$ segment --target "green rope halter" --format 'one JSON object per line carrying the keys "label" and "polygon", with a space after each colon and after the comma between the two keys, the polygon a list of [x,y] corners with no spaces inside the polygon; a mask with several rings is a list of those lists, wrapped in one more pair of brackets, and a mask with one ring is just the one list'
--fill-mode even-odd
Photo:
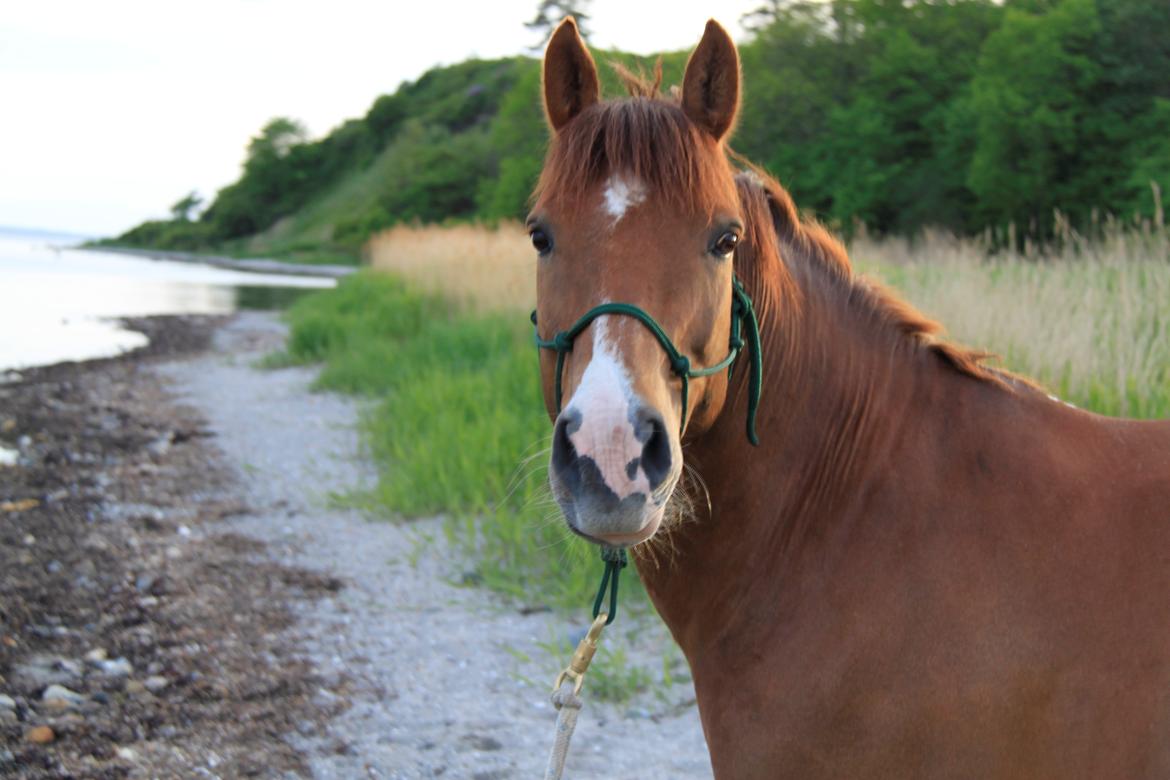
{"label": "green rope halter", "polygon": [[[693,368],[688,358],[677,349],[660,325],[646,312],[631,303],[605,303],[592,308],[567,330],[556,333],[552,339],[541,339],[537,330],[534,337],[537,348],[556,350],[555,391],[557,413],[561,412],[562,396],[562,378],[565,355],[572,350],[574,340],[597,317],[607,314],[630,315],[640,321],[656,338],[666,353],[673,373],[681,379],[681,406],[680,437],[685,429],[689,403],[689,379],[713,375],[726,368],[731,378],[732,365],[746,344],[742,335],[745,329],[750,360],[749,394],[747,416],[747,437],[752,445],[758,446],[755,422],[762,386],[762,361],[758,320],[750,298],[738,278],[733,277],[733,293],[731,331],[728,355],[718,363],[706,368]],[[537,326],[537,315],[533,310],[531,317],[532,325]]]}

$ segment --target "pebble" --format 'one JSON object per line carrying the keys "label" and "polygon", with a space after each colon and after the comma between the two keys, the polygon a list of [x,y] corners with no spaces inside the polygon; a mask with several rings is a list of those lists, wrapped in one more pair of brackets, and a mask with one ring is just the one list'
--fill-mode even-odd
{"label": "pebble", "polygon": [[138,758],[138,754],[132,749],[128,747],[120,746],[114,750],[118,758],[128,761],[136,761]]}
{"label": "pebble", "polygon": [[25,740],[37,744],[46,744],[52,742],[56,736],[52,728],[43,725],[31,728],[25,734]]}
{"label": "pebble", "polygon": [[153,697],[141,681],[132,680],[127,683],[125,690],[128,695],[132,698],[140,700],[147,700]]}
{"label": "pebble", "polygon": [[77,707],[85,703],[86,699],[83,695],[61,685],[54,684],[47,687],[42,696],[42,701],[53,706],[68,708],[72,708]]}
{"label": "pebble", "polygon": [[163,690],[169,686],[170,682],[167,678],[159,675],[152,676],[143,681],[143,684],[146,689],[152,693],[157,693]]}
{"label": "pebble", "polygon": [[96,664],[104,674],[114,677],[125,677],[133,674],[133,665],[126,659],[121,657],[116,659],[99,661]]}
{"label": "pebble", "polygon": [[23,663],[17,665],[12,669],[11,679],[21,687],[32,689],[42,689],[55,684],[74,684],[74,681],[80,678],[80,669],[64,659],[42,654],[33,656]]}
{"label": "pebble", "polygon": [[0,694],[0,710],[16,710],[16,703],[14,699],[5,694]]}
{"label": "pebble", "polygon": [[88,662],[96,665],[100,662],[105,660],[109,657],[106,648],[98,647],[87,652],[84,656],[84,660]]}

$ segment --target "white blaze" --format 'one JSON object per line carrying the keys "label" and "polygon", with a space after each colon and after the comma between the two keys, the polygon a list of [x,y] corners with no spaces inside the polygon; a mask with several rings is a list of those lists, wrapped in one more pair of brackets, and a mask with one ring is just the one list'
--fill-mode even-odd
{"label": "white blaze", "polygon": [[608,315],[602,315],[593,322],[593,351],[591,360],[568,406],[581,414],[581,426],[568,437],[579,455],[592,458],[612,491],[620,498],[635,492],[650,495],[649,482],[643,469],[638,468],[632,480],[627,472],[627,464],[641,456],[643,444],[637,439],[630,413],[634,394],[629,376],[608,338]]}
{"label": "white blaze", "polygon": [[612,217],[615,224],[622,219],[628,209],[641,203],[645,198],[645,189],[642,183],[635,179],[631,179],[618,175],[613,175],[607,182],[604,193],[604,206],[607,213]]}

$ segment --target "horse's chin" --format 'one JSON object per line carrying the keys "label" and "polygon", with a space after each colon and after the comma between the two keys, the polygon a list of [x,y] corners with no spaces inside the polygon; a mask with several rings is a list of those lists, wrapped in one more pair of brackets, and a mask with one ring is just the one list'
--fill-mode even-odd
{"label": "horse's chin", "polygon": [[595,544],[613,548],[629,548],[649,540],[661,527],[665,514],[665,508],[661,506],[656,506],[648,509],[644,516],[644,522],[641,528],[633,532],[621,533],[610,532],[602,533],[592,533],[588,532],[589,523],[573,519],[573,513],[566,512],[567,524],[574,533]]}

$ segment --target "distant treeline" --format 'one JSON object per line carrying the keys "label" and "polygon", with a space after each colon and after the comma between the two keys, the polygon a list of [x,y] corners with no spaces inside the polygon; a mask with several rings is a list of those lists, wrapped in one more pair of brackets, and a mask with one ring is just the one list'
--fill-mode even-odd
{"label": "distant treeline", "polygon": [[[754,34],[743,46],[744,102],[733,146],[780,178],[803,208],[846,230],[860,222],[873,231],[909,234],[932,225],[968,234],[1015,225],[1018,234],[1043,238],[1051,229],[1056,209],[1086,231],[1102,213],[1151,216],[1156,205],[1151,181],[1170,192],[1170,3],[1165,0],[868,0],[772,1],[753,16]],[[189,248],[220,246],[265,234],[353,249],[374,231],[398,222],[522,217],[548,139],[540,103],[539,62],[525,57],[491,61],[474,60],[436,69],[376,100],[365,117],[346,122],[320,141],[309,141],[297,122],[276,118],[251,141],[241,178],[221,191],[197,220],[147,222],[116,240],[123,243]],[[664,53],[665,84],[679,83],[687,52]],[[649,69],[654,60],[596,51],[596,58]],[[616,78],[603,66],[607,96],[623,94]]]}

